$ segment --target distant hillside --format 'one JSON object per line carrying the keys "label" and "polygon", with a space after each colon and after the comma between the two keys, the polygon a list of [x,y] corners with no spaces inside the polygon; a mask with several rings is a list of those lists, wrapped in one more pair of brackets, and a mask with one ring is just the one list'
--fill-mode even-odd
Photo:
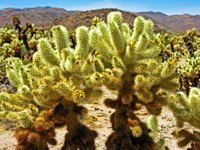
{"label": "distant hillside", "polygon": [[145,16],[147,16],[160,22],[161,23],[166,25],[172,29],[176,32],[183,32],[183,33],[187,31],[187,30],[195,27],[199,32],[200,30],[200,15],[191,15],[187,14],[181,15],[171,15],[169,16],[160,12],[140,12],[135,14]]}
{"label": "distant hillside", "polygon": [[[72,14],[67,17],[63,19],[57,19],[49,22],[48,25],[49,27],[56,24],[61,24],[67,27],[67,29],[73,30],[79,26],[83,25],[87,26],[91,26],[92,20],[92,19],[96,16],[100,18],[105,21],[107,20],[107,14],[112,11],[118,11],[122,12],[123,17],[124,21],[125,22],[129,24],[132,29],[133,24],[133,20],[137,17],[137,15],[131,12],[123,11],[116,9],[96,9],[98,10],[82,11],[81,12]],[[172,30],[168,27],[163,24],[162,24],[155,20],[153,20],[153,21],[155,25],[155,32],[173,32],[173,30]],[[151,19],[152,18],[146,17],[144,18],[149,19]]]}
{"label": "distant hillside", "polygon": [[[61,24],[65,26],[69,29],[72,30],[76,28],[81,25],[90,26],[92,22],[92,19],[96,16],[100,17],[102,20],[106,21],[107,17],[107,14],[112,11],[121,11],[123,15],[124,21],[127,22],[132,28],[133,22],[137,15],[131,12],[123,11],[116,9],[102,9],[86,11],[68,11],[64,9],[60,8],[44,7],[37,7],[35,8],[31,8],[19,9],[11,8],[1,9],[0,12],[0,27],[2,27],[7,23],[12,24],[12,16],[17,16],[20,20],[22,24],[23,25],[24,25],[28,22],[29,23],[34,23],[36,27],[37,26],[41,26],[46,28],[50,28],[55,25]],[[161,23],[155,19],[152,19],[155,25],[155,32],[172,32],[174,31],[167,26]],[[151,19],[150,17],[146,16],[146,19]]]}
{"label": "distant hillside", "polygon": [[78,11],[66,11],[66,10],[61,8],[43,7],[38,7],[34,8],[30,8],[20,9],[11,8],[1,9],[0,12],[0,27],[2,27],[7,23],[12,24],[12,16],[18,16],[21,22],[23,26],[24,25],[28,22],[29,23],[33,23],[37,26],[42,26],[40,25],[45,24],[51,20],[53,20],[57,18],[62,18],[60,19],[67,17],[72,14],[80,12]]}

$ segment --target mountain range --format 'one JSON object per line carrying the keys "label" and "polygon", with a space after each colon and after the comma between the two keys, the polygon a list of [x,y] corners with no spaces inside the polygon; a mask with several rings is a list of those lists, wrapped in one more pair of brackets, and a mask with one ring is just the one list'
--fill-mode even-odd
{"label": "mountain range", "polygon": [[34,8],[28,8],[20,9],[12,8],[0,9],[0,27],[4,27],[6,23],[12,24],[12,17],[17,16],[20,20],[23,26],[27,23],[33,23],[37,26],[41,26],[45,28],[50,28],[55,25],[61,24],[67,27],[67,29],[72,30],[76,28],[81,25],[91,26],[92,20],[95,16],[100,18],[105,21],[109,12],[114,11],[121,11],[125,22],[129,24],[132,28],[134,18],[138,16],[142,16],[153,21],[155,25],[155,32],[168,32],[172,33],[179,32],[185,33],[187,29],[196,28],[200,31],[200,15],[191,15],[187,14],[181,15],[170,15],[170,16],[160,12],[137,12],[137,13],[119,10],[117,9],[101,9],[86,11],[68,11],[64,9],[60,8],[46,7],[36,7]]}
{"label": "mountain range", "polygon": [[140,12],[135,14],[145,16],[147,16],[155,20],[156,20],[161,23],[164,24],[170,28],[174,30],[172,31],[179,32],[183,32],[183,33],[187,31],[188,29],[195,28],[199,31],[200,31],[200,15],[191,15],[187,14],[179,15],[167,15],[163,13],[159,12]]}

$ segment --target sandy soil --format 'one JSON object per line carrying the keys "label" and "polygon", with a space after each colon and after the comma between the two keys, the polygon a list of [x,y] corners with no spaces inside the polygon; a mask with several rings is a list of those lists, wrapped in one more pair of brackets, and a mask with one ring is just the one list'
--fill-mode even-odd
{"label": "sandy soil", "polygon": [[[104,100],[108,97],[116,98],[115,97],[116,92],[104,90],[106,91],[103,97],[97,101],[92,103],[93,104],[84,104],[84,106],[86,106],[88,110],[88,117],[86,118],[87,126],[94,130],[98,131],[98,136],[96,139],[96,144],[97,150],[106,150],[105,145],[105,141],[112,131],[111,125],[109,119],[110,115],[112,114],[113,110],[108,108],[103,104],[103,100]],[[171,150],[183,150],[187,148],[178,148],[176,144],[177,141],[171,134],[174,129],[176,129],[175,124],[175,120],[172,113],[166,108],[162,108],[162,113],[158,118],[159,122],[158,133],[157,139],[161,137],[165,138],[166,144]],[[5,126],[1,124],[0,133],[0,150],[14,150],[16,145],[16,141],[14,137],[15,127],[13,123],[7,123]],[[58,150],[62,147],[65,133],[66,133],[66,127],[59,129],[56,130],[56,136],[58,143],[56,146],[49,146],[50,150]],[[149,115],[145,112],[148,112],[143,107],[138,113],[138,117],[142,119],[144,122],[147,121]],[[186,126],[186,128],[191,128],[188,126]],[[190,147],[189,145],[186,147]]]}

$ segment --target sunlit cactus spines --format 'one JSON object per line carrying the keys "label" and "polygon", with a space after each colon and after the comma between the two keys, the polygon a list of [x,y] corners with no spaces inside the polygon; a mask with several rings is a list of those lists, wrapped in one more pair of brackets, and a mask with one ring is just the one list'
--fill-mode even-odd
{"label": "sunlit cactus spines", "polygon": [[91,51],[92,49],[89,44],[89,32],[87,27],[81,26],[83,27],[80,27],[76,29],[76,33],[77,45],[75,49],[76,53],[75,51],[75,57],[86,58]]}
{"label": "sunlit cactus spines", "polygon": [[149,115],[148,122],[148,126],[151,131],[149,134],[154,140],[155,142],[156,140],[156,150],[165,150],[170,149],[166,146],[165,145],[165,139],[161,137],[162,138],[158,138],[158,134],[157,136],[158,130],[158,118],[156,116],[152,115],[150,117]]}
{"label": "sunlit cactus spines", "polygon": [[[56,48],[60,53],[61,55],[61,50],[63,50],[63,49],[71,46],[71,44],[69,40],[68,32],[65,27],[61,26],[56,26],[52,28],[54,38],[54,42],[56,46]],[[65,39],[67,40],[62,40]]]}
{"label": "sunlit cactus spines", "polygon": [[[54,26],[51,30],[45,31],[41,28],[33,27],[27,30],[27,37],[28,43],[32,51],[31,56],[26,60],[21,57],[12,57],[5,60],[5,56],[2,57],[6,67],[6,74],[11,84],[17,89],[16,93],[10,93],[0,92],[0,98],[1,106],[0,117],[19,122],[19,127],[15,135],[18,142],[17,149],[29,149],[31,144],[37,149],[48,149],[47,143],[54,145],[56,144],[54,129],[64,126],[67,126],[67,131],[62,149],[95,149],[95,139],[98,135],[96,131],[89,129],[82,121],[87,113],[87,109],[82,105],[97,101],[105,95],[103,87],[116,93],[116,98],[108,98],[104,100],[104,104],[114,110],[110,117],[113,131],[105,142],[107,150],[127,149],[140,150],[151,150],[166,149],[163,138],[158,139],[156,132],[158,124],[157,116],[161,114],[163,106],[169,107],[174,114],[177,121],[177,126],[183,128],[186,123],[198,128],[199,116],[199,95],[200,93],[198,88],[191,88],[186,95],[181,92],[177,93],[181,86],[179,78],[187,76],[198,78],[199,76],[198,63],[199,59],[198,50],[198,37],[196,31],[188,32],[188,36],[195,41],[194,47],[196,47],[194,55],[188,51],[188,47],[184,41],[183,35],[174,36],[170,34],[154,34],[154,23],[142,17],[136,17],[133,23],[133,28],[130,28],[128,24],[124,23],[122,13],[118,11],[107,14],[107,23],[96,17],[93,20],[92,27],[81,26],[72,31],[68,31],[64,26],[60,25]],[[2,37],[0,50],[10,53],[14,50],[21,52],[25,48],[21,40],[16,38],[12,39],[10,34],[7,41]],[[193,133],[183,130],[173,134],[177,137],[185,136],[186,140],[177,145],[182,146],[192,142],[199,142],[198,130]],[[140,120],[135,111],[140,110],[143,105],[149,114],[153,115],[149,121],[149,125]],[[192,137],[190,141],[185,135]],[[185,64],[179,65],[182,60]]]}
{"label": "sunlit cactus spines", "polygon": [[198,87],[200,82],[199,80],[200,72],[199,63],[200,65],[200,58],[198,57],[194,58],[188,59],[190,58],[184,59],[185,63],[184,64],[180,64],[177,71],[179,74],[180,75],[181,89],[185,90],[187,95],[189,94],[189,88],[192,87]]}
{"label": "sunlit cactus spines", "polygon": [[148,126],[151,130],[151,131],[150,135],[155,139],[156,138],[158,123],[158,121],[156,116],[152,115],[151,117],[150,115],[148,122]]}
{"label": "sunlit cactus spines", "polygon": [[133,25],[134,26],[134,30],[132,35],[132,39],[138,40],[140,34],[143,32],[145,24],[145,19],[142,17],[140,16],[136,18]]}
{"label": "sunlit cactus spines", "polygon": [[[183,128],[186,123],[190,124],[192,126],[196,128],[194,129],[193,133],[192,133],[186,129],[176,130],[173,133],[174,136],[178,138],[184,138],[178,142],[178,146],[183,147],[192,142],[193,142],[194,145],[198,146],[200,141],[199,136],[199,108],[200,100],[199,102],[200,91],[198,88],[194,87],[190,90],[188,98],[183,92],[177,93],[176,100],[175,102],[171,102],[169,106],[169,107],[172,111],[176,119],[177,125],[178,127]],[[176,104],[178,103],[179,105]]]}
{"label": "sunlit cactus spines", "polygon": [[[52,47],[50,43],[49,43],[47,39],[41,39],[38,46],[40,54],[41,54],[41,58],[45,60],[45,62],[49,64],[50,65],[55,66],[59,66],[60,60],[59,62],[59,57],[60,56],[56,55],[55,51]],[[36,58],[35,60],[37,61]]]}

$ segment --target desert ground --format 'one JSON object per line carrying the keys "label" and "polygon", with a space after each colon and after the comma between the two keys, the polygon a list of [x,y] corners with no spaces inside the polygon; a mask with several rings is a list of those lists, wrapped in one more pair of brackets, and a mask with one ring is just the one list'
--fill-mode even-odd
{"label": "desert ground", "polygon": [[[104,96],[103,96],[94,102],[93,102],[89,104],[83,104],[88,110],[88,114],[85,120],[86,123],[87,121],[87,126],[92,129],[97,131],[98,132],[98,136],[95,141],[96,143],[96,149],[99,150],[106,150],[105,146],[105,142],[108,137],[112,131],[110,120],[110,115],[112,114],[113,110],[114,109],[107,108],[103,103],[103,101],[107,98],[111,98],[115,99],[116,97],[116,93],[117,92],[113,91],[104,90]],[[172,113],[168,110],[169,109],[164,107],[163,106],[161,115],[158,118],[158,130],[157,139],[161,138],[162,136],[165,140],[165,145],[171,150],[184,150],[191,146],[187,144],[187,146],[183,148],[179,148],[176,144],[178,140],[174,138],[171,134],[176,128],[176,123],[175,118],[174,118]],[[0,123],[0,150],[14,150],[17,143],[17,142],[14,136],[15,130],[15,123],[7,121],[5,124],[5,121]],[[56,137],[58,144],[55,146],[49,146],[50,150],[58,150],[62,148],[65,133],[67,132],[66,127],[62,127],[64,128],[57,129],[56,132]],[[149,115],[144,107],[141,110],[137,111],[138,116],[142,121],[146,122],[148,119]],[[185,128],[189,129],[192,128],[188,125],[185,125]]]}

